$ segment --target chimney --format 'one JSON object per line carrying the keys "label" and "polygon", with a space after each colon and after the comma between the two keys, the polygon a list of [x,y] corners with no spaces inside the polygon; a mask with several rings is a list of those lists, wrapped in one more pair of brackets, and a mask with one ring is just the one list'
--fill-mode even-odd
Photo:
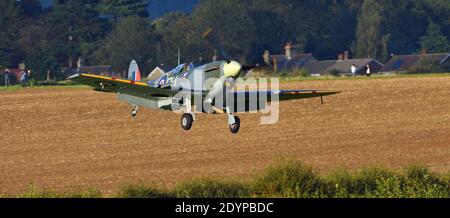
{"label": "chimney", "polygon": [[212,57],[212,61],[215,62],[216,62],[218,58],[217,54],[217,50],[214,50],[214,56]]}
{"label": "chimney", "polygon": [[263,55],[264,62],[268,65],[272,65],[270,63],[270,54],[269,50],[265,50],[264,54]]}
{"label": "chimney", "polygon": [[276,59],[274,56],[273,59],[274,67],[273,65],[274,69],[274,72],[277,72],[278,68],[278,64]]}
{"label": "chimney", "polygon": [[78,72],[82,66],[82,59],[83,58],[79,57],[77,62],[77,66]]}
{"label": "chimney", "polygon": [[292,56],[292,49],[293,47],[291,42],[288,42],[285,47],[285,53],[286,59],[291,60]]}

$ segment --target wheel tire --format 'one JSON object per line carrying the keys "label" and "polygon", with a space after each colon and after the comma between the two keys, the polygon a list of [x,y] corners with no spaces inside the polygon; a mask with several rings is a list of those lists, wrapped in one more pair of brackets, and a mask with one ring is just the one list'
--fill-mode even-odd
{"label": "wheel tire", "polygon": [[184,130],[190,130],[192,128],[193,120],[193,116],[190,114],[186,113],[182,115],[181,121],[181,125]]}
{"label": "wheel tire", "polygon": [[236,122],[237,123],[230,125],[230,129],[231,133],[235,134],[239,132],[240,126],[240,118],[236,116],[234,117]]}

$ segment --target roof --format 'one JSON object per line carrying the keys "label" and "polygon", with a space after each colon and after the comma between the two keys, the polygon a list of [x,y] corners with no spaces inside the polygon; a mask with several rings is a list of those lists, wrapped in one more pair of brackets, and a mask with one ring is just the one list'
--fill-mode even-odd
{"label": "roof", "polygon": [[325,61],[313,61],[306,64],[303,68],[307,70],[310,74],[321,74],[322,72],[326,72],[328,68],[329,68],[336,63],[336,60],[327,60]]}
{"label": "roof", "polygon": [[437,53],[435,54],[430,54],[408,55],[397,55],[395,56],[387,63],[385,65],[380,71],[383,72],[388,72],[399,71],[397,72],[407,71],[412,67],[418,65],[421,61],[426,59],[431,60],[439,64],[443,64],[449,58],[450,54],[448,53]]}
{"label": "roof", "polygon": [[270,59],[273,64],[275,64],[272,62],[276,61],[277,67],[280,70],[290,70],[294,68],[299,68],[305,66],[308,62],[315,61],[317,60],[314,57],[311,53],[302,53],[300,54],[295,54],[291,55],[291,59],[288,59],[286,55],[270,55]]}
{"label": "roof", "polygon": [[383,66],[383,64],[377,60],[375,59],[368,58],[366,59],[359,59],[337,60],[314,61],[307,63],[304,67],[309,73],[314,74],[321,74],[329,72],[333,70],[336,70],[345,73],[351,73],[351,67],[353,64],[357,67],[357,71],[359,71],[364,68],[368,65],[374,65]]}
{"label": "roof", "polygon": [[147,77],[147,79],[152,80],[153,80],[157,79],[163,75],[164,75],[165,71],[159,67],[156,67]]}

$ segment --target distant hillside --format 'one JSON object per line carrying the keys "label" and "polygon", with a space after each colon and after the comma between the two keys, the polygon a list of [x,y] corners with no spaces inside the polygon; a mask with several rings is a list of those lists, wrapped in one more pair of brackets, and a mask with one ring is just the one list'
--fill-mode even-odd
{"label": "distant hillside", "polygon": [[[196,6],[199,1],[200,0],[149,0],[149,6],[148,10],[151,18],[153,19],[161,16],[165,14],[165,13],[177,11],[187,12],[191,12],[195,6]],[[52,2],[52,0],[40,0],[43,7],[47,7],[51,6]]]}

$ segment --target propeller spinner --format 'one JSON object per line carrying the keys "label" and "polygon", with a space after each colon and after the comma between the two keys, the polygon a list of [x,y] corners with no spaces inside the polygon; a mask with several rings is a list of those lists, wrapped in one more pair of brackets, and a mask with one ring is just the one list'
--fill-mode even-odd
{"label": "propeller spinner", "polygon": [[222,69],[225,76],[229,78],[236,78],[240,73],[242,68],[241,64],[236,61],[230,61],[224,64]]}

